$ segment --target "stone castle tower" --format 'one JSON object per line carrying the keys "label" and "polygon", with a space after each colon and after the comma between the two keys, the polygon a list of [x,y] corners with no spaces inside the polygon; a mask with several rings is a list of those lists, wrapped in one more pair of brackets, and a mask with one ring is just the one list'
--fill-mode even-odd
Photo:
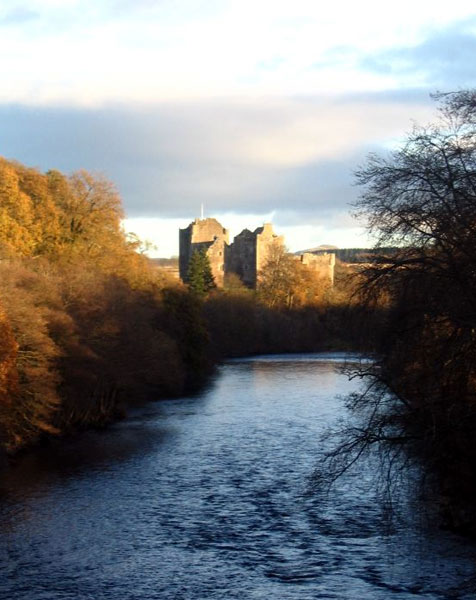
{"label": "stone castle tower", "polygon": [[258,228],[253,232],[247,229],[243,230],[240,234],[235,237],[233,242],[227,251],[226,271],[236,273],[246,286],[253,288],[256,287],[259,272],[263,267],[270,256],[273,248],[284,246],[284,240],[283,236],[277,236],[274,232],[271,223],[265,223],[263,226]]}
{"label": "stone castle tower", "polygon": [[[205,248],[209,259],[212,272],[217,286],[221,288],[224,284],[224,276],[228,273],[236,273],[246,286],[254,289],[257,284],[259,273],[271,256],[274,249],[284,247],[284,238],[275,234],[271,223],[267,223],[253,231],[245,229],[235,237],[233,243],[229,245],[229,232],[215,219],[211,217],[206,219],[196,219],[186,228],[179,230],[179,270],[182,281],[187,282],[187,274],[189,261],[194,251]],[[316,254],[304,253],[296,258],[333,285],[335,257],[333,253]]]}
{"label": "stone castle tower", "polygon": [[207,254],[209,258],[212,272],[216,285],[222,287],[224,282],[225,266],[225,249],[229,243],[229,233],[215,218],[208,218],[206,219],[195,219],[187,228],[179,230],[179,271],[182,281],[187,282],[188,263],[194,251],[206,248]]}

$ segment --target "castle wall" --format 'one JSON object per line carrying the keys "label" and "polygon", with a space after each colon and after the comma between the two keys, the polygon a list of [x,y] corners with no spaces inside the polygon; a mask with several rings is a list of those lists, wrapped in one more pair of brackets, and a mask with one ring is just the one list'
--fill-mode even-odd
{"label": "castle wall", "polygon": [[227,245],[223,238],[216,238],[213,242],[208,245],[207,253],[210,263],[211,269],[215,282],[218,287],[223,287],[224,283],[225,267],[225,249]]}
{"label": "castle wall", "polygon": [[228,259],[226,263],[226,272],[232,272],[238,275],[245,285],[251,287],[255,287],[256,281],[256,237],[254,233],[245,228],[240,234],[235,237],[233,242],[228,250]]}
{"label": "castle wall", "polygon": [[182,281],[186,282],[188,266],[191,255],[191,247],[192,227],[191,223],[187,228],[183,229],[179,229],[179,274]]}
{"label": "castle wall", "polygon": [[247,287],[255,288],[260,271],[264,266],[269,258],[272,250],[277,245],[284,246],[284,237],[275,235],[271,223],[267,223],[252,232],[246,229],[236,236],[228,251],[229,258],[226,263],[226,271],[236,273]]}
{"label": "castle wall", "polygon": [[271,257],[274,249],[284,247],[284,237],[276,235],[273,230],[271,223],[265,223],[262,227],[255,230],[257,240],[256,259],[256,277]]}
{"label": "castle wall", "polygon": [[334,284],[335,253],[322,253],[318,254],[308,253],[302,253],[299,258],[302,264],[313,270],[321,277],[328,280],[331,286]]}

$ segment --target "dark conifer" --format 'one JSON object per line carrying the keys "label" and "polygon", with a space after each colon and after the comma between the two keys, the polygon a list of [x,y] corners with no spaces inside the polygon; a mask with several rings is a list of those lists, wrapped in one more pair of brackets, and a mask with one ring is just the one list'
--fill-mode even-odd
{"label": "dark conifer", "polygon": [[188,268],[187,277],[189,288],[192,293],[200,297],[204,297],[210,290],[216,287],[213,276],[209,259],[205,248],[194,251],[190,259]]}

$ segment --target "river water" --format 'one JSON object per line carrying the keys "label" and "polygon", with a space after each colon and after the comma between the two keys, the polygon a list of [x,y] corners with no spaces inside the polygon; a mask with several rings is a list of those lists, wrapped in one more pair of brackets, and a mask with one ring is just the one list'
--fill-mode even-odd
{"label": "river water", "polygon": [[371,481],[372,466],[364,463],[326,494],[310,490],[309,480],[322,450],[321,433],[345,414],[342,397],[359,386],[340,371],[341,355],[297,355],[255,358],[224,364],[213,384],[199,396],[149,404],[106,431],[88,433],[21,457],[0,478],[0,598],[9,600],[256,599],[370,599],[476,599],[476,548],[462,539],[426,526],[414,509],[403,503],[391,520]]}

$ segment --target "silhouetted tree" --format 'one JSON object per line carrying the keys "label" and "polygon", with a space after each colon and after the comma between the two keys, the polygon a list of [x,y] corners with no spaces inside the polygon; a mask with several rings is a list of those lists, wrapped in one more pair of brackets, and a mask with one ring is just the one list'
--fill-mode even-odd
{"label": "silhouetted tree", "polygon": [[[346,459],[338,465],[348,464],[371,443],[384,443],[396,449],[412,444],[425,459],[425,464],[436,477],[441,492],[450,498],[452,526],[461,527],[464,513],[465,524],[476,534],[476,512],[467,508],[476,494],[476,437],[476,227],[476,91],[467,91],[437,96],[440,103],[439,121],[427,127],[415,127],[403,146],[386,157],[370,156],[366,166],[357,173],[357,180],[365,188],[357,205],[358,213],[367,219],[369,229],[378,240],[378,246],[398,247],[394,253],[377,256],[374,264],[363,272],[362,296],[367,306],[385,307],[386,319],[378,349],[379,359],[375,365],[365,370],[370,382],[366,392],[352,399],[352,407],[367,411],[367,424],[354,430],[332,456]],[[460,504],[467,504],[464,511],[459,510]]]}

